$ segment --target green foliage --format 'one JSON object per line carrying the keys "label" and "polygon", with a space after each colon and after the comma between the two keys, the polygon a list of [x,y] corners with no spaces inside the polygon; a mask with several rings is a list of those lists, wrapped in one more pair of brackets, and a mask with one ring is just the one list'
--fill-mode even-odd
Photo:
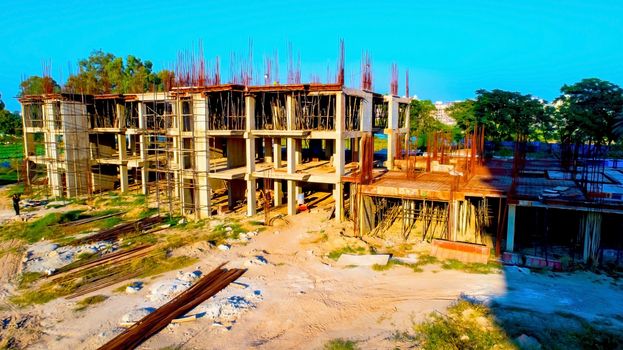
{"label": "green foliage", "polygon": [[475,124],[485,127],[487,138],[497,141],[513,140],[519,135],[524,135],[532,139],[538,139],[540,135],[550,135],[553,130],[553,121],[551,111],[543,102],[530,95],[524,95],[518,92],[512,92],[495,89],[491,91],[477,90],[477,98],[473,103],[473,117],[466,109],[470,108],[468,104],[461,106],[463,111],[456,114],[465,118],[459,123],[468,131],[472,130]]}
{"label": "green foliage", "polygon": [[95,296],[90,296],[83,299],[77,302],[76,305],[75,311],[82,311],[89,307],[89,306],[100,303],[108,299],[108,296],[102,295],[93,295]]}
{"label": "green foliage", "polygon": [[61,87],[59,85],[55,80],[50,77],[31,76],[25,80],[21,82],[20,86],[21,96],[28,95],[38,95],[48,93],[58,93],[61,91]]}
{"label": "green foliage", "polygon": [[[0,135],[6,135],[4,134],[13,135],[22,135],[22,120],[20,115],[17,111],[13,113],[5,109],[5,104],[0,98]],[[12,158],[16,155],[12,153],[10,158]],[[10,157],[1,157],[5,159]],[[3,136],[2,142],[5,141]]]}
{"label": "green foliage", "polygon": [[173,74],[168,71],[157,74],[152,71],[153,65],[149,60],[144,61],[132,55],[128,55],[125,60],[121,57],[116,57],[112,54],[98,50],[92,52],[88,58],[79,61],[79,73],[70,76],[66,84],[65,88],[70,91],[77,91],[90,94],[113,93],[136,93],[163,89],[162,78],[167,79],[169,82]]}
{"label": "green foliage", "polygon": [[447,110],[448,115],[454,119],[458,128],[464,131],[468,132],[472,132],[475,125],[479,122],[476,117],[474,113],[474,100],[469,100],[453,103]]}
{"label": "green foliage", "polygon": [[358,349],[355,342],[351,340],[347,340],[339,338],[338,339],[334,339],[329,341],[325,343],[323,349],[326,350],[354,350]]}
{"label": "green foliage", "polygon": [[436,131],[447,130],[448,127],[435,118],[436,107],[431,100],[412,100],[410,107],[410,128],[413,135],[419,136],[423,140],[426,136],[426,134]]}
{"label": "green foliage", "polygon": [[22,121],[21,117],[18,112],[13,113],[9,111],[4,109],[0,109],[0,134],[18,135],[22,135]]}
{"label": "green foliage", "polygon": [[598,144],[605,144],[614,141],[623,134],[623,89],[615,84],[595,78],[590,78],[571,85],[564,85],[561,89],[561,95],[556,101],[559,105],[557,112],[561,137],[562,141],[577,143],[592,141]]}

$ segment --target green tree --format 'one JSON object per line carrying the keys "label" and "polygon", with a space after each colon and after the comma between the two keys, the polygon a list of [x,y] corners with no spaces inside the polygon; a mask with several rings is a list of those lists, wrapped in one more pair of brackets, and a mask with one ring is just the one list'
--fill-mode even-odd
{"label": "green tree", "polygon": [[20,83],[20,96],[29,95],[36,95],[48,93],[57,93],[61,91],[61,87],[59,85],[55,80],[50,77],[31,76]]}
{"label": "green tree", "polygon": [[436,106],[429,100],[412,100],[410,107],[410,126],[411,132],[415,135],[425,135],[431,132],[441,130],[445,127],[442,123],[435,118]]}
{"label": "green tree", "polygon": [[468,132],[473,131],[474,127],[477,123],[483,123],[480,121],[478,121],[474,113],[474,100],[468,100],[463,101],[454,103],[449,107],[447,111],[448,115],[454,119],[456,123],[456,127],[461,130]]}
{"label": "green tree", "polygon": [[138,93],[158,89],[162,89],[161,79],[158,74],[152,72],[153,64],[149,61],[144,61],[132,55],[128,55],[125,62],[122,57],[116,57],[110,53],[106,53],[100,50],[97,50],[92,52],[88,58],[79,61],[79,73],[70,76],[65,86],[66,91],[79,92],[91,94],[114,93]]}
{"label": "green tree", "polygon": [[597,145],[610,144],[620,138],[618,121],[623,113],[623,89],[615,84],[595,78],[590,78],[571,85],[564,85],[561,89],[561,95],[556,101],[558,107],[557,111],[561,140],[574,143],[592,142]]}
{"label": "green tree", "polygon": [[497,141],[508,140],[513,140],[519,135],[524,135],[534,140],[539,139],[539,135],[544,135],[551,132],[552,126],[552,121],[550,109],[546,107],[544,101],[537,99],[530,95],[524,95],[518,92],[511,92],[496,89],[491,91],[483,90],[477,90],[477,98],[474,102],[473,107],[474,121],[477,121],[480,125],[484,125],[487,138]]}
{"label": "green tree", "polygon": [[22,121],[20,116],[18,112],[12,113],[5,109],[5,104],[0,98],[0,134],[21,135],[22,127]]}

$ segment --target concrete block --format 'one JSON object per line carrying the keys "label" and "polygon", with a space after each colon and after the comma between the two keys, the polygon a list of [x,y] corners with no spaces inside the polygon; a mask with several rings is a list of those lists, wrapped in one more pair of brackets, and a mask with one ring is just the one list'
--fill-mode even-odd
{"label": "concrete block", "polygon": [[359,266],[370,266],[378,264],[379,265],[385,265],[389,262],[390,255],[360,255],[342,254],[338,260],[336,266],[348,266],[352,265]]}

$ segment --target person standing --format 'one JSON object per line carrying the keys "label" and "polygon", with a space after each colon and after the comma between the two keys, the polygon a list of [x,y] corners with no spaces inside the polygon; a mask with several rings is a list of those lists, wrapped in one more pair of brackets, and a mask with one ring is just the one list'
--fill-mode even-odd
{"label": "person standing", "polygon": [[19,206],[20,200],[20,194],[14,194],[12,197],[13,205],[16,215],[19,216],[20,214],[20,204]]}

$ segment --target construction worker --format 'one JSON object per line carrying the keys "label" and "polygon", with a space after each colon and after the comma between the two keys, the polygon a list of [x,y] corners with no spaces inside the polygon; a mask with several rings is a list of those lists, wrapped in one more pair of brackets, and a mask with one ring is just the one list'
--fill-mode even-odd
{"label": "construction worker", "polygon": [[20,204],[19,206],[20,200],[20,194],[16,193],[17,194],[13,194],[12,198],[13,204],[14,209],[17,216],[21,215],[20,214]]}

